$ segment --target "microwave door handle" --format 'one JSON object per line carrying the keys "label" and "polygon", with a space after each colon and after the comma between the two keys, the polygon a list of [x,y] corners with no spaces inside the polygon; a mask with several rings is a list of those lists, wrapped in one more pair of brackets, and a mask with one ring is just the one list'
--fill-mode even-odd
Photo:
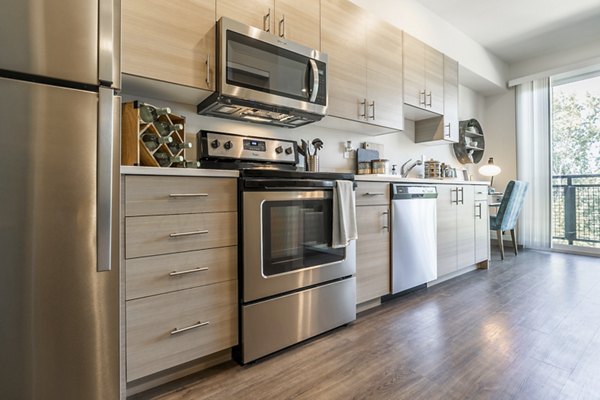
{"label": "microwave door handle", "polygon": [[312,88],[310,93],[311,93],[309,101],[312,103],[314,103],[318,94],[319,88],[319,72],[317,64],[315,60],[311,59],[309,59],[310,67],[311,65],[312,75]]}

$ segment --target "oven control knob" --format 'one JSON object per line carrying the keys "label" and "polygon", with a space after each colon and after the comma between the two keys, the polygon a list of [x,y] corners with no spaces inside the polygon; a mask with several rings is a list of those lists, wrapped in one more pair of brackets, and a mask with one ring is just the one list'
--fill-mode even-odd
{"label": "oven control knob", "polygon": [[292,147],[287,147],[289,148],[286,148],[285,152],[288,156],[289,155],[293,153],[293,151]]}
{"label": "oven control knob", "polygon": [[281,154],[283,152],[283,148],[282,146],[278,146],[275,150],[277,154]]}
{"label": "oven control knob", "polygon": [[211,147],[215,149],[219,147],[220,145],[220,144],[219,140],[216,139],[211,142]]}
{"label": "oven control knob", "polygon": [[231,149],[232,147],[233,146],[231,141],[226,141],[228,142],[225,142],[223,146],[227,150]]}

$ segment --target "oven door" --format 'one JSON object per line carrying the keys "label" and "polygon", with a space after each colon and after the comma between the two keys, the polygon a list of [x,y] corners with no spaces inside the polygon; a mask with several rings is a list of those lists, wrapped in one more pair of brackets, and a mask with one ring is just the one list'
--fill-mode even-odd
{"label": "oven door", "polygon": [[353,241],[348,247],[335,249],[331,247],[332,227],[332,190],[300,190],[296,191],[256,191],[243,193],[243,301],[248,302],[353,275],[355,271],[355,249]]}
{"label": "oven door", "polygon": [[219,22],[219,91],[224,95],[276,106],[287,107],[325,116],[327,101],[326,74],[326,55],[317,51],[227,18],[222,18]]}

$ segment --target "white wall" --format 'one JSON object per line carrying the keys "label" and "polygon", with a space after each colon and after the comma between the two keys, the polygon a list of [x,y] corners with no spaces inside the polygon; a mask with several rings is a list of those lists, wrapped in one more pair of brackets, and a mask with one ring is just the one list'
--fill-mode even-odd
{"label": "white wall", "polygon": [[[390,160],[390,164],[397,164],[399,169],[402,164],[409,159],[417,159],[423,155],[428,159],[432,158],[451,165],[460,169],[465,168],[456,159],[451,145],[438,145],[434,146],[414,143],[414,122],[406,120],[404,131],[374,137],[355,133],[351,133],[309,125],[295,129],[277,128],[262,125],[233,121],[218,118],[196,115],[196,106],[153,99],[147,99],[123,95],[123,101],[141,100],[157,106],[171,106],[172,112],[186,116],[186,131],[188,138],[196,147],[195,133],[202,129],[206,129],[237,134],[242,134],[266,137],[276,137],[298,141],[302,139],[311,140],[319,136],[324,142],[324,147],[321,153],[320,164],[322,171],[335,171],[346,172],[355,170],[355,159],[343,159],[343,150],[346,140],[351,140],[354,148],[358,147],[360,143],[367,141],[384,145],[384,157]],[[460,118],[476,118],[482,121],[484,99],[481,95],[465,87],[460,86],[459,91]],[[416,168],[410,175],[414,177],[417,173]],[[473,165],[468,172],[474,173]]]}
{"label": "white wall", "polygon": [[[509,181],[516,178],[517,171],[515,97],[515,92],[514,88],[497,95],[489,96],[484,99],[484,118],[485,123],[482,127],[484,131],[486,146],[484,156],[478,166],[487,163],[488,158],[493,156],[495,164],[502,168],[502,173],[494,178],[494,186],[497,191],[503,191]],[[490,178],[479,177],[484,180]]]}
{"label": "white wall", "polygon": [[590,43],[578,44],[567,50],[561,50],[560,52],[550,53],[518,62],[510,65],[510,80],[516,80],[525,77],[529,77],[528,80],[555,75],[591,66],[600,66],[600,40],[596,40]]}

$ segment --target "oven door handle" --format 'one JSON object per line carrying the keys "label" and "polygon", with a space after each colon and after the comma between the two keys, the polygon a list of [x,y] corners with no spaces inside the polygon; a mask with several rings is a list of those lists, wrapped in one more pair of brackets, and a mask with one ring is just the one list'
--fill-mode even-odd
{"label": "oven door handle", "polygon": [[[259,179],[261,180],[246,180],[244,183],[244,188],[251,189],[278,190],[291,190],[295,191],[302,190],[330,190],[336,187],[336,181],[304,180],[298,182],[287,180],[270,180],[272,179],[265,180]],[[353,181],[353,188],[356,189],[357,183]]]}

